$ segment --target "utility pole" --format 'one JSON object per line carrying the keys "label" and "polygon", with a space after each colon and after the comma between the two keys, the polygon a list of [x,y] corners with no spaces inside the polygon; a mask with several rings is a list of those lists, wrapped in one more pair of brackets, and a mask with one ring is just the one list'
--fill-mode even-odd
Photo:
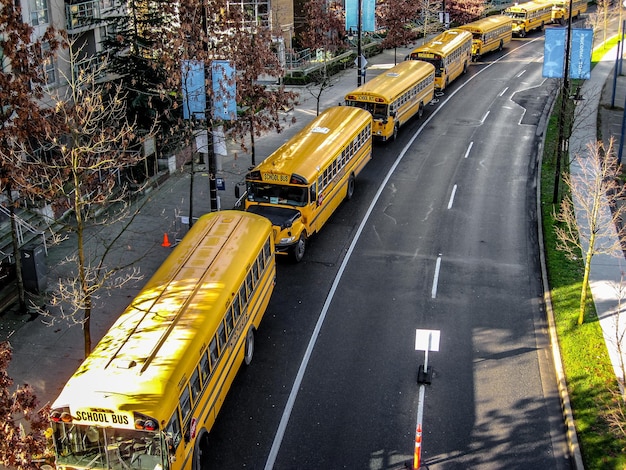
{"label": "utility pole", "polygon": [[564,63],[564,72],[563,83],[561,91],[561,98],[558,129],[558,143],[554,185],[553,204],[557,204],[559,200],[559,187],[561,175],[561,163],[564,157],[568,153],[569,138],[566,134],[565,126],[568,125],[567,133],[569,130],[571,117],[566,115],[568,108],[570,94],[569,89],[570,50],[571,42],[572,16],[572,0],[569,0],[568,17]]}

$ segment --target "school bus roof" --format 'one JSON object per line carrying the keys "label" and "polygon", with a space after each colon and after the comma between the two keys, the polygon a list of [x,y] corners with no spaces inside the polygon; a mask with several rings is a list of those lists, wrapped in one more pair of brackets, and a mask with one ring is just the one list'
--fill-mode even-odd
{"label": "school bus roof", "polygon": [[458,27],[458,28],[475,33],[481,33],[501,26],[507,24],[511,24],[513,20],[509,17],[504,15],[495,15],[493,16],[485,17],[470,23],[465,24]]}
{"label": "school bus roof", "polygon": [[265,218],[242,211],[221,211],[204,215],[198,219],[179,245],[175,248],[149,281],[68,381],[52,408],[70,405],[73,409],[82,408],[133,411],[139,411],[150,416],[160,416],[166,404],[177,403],[181,382],[189,379],[188,373],[200,359],[206,336],[196,333],[215,331],[225,309],[243,280],[251,260],[255,259],[271,230],[271,223]]}
{"label": "school bus roof", "polygon": [[523,3],[515,4],[506,9],[505,11],[518,12],[525,12],[539,10],[543,9],[547,9],[547,8],[551,10],[552,6],[552,3],[536,2],[531,1]]}
{"label": "school bus roof", "polygon": [[350,142],[355,134],[372,122],[372,115],[367,111],[359,108],[348,106],[336,106],[327,109],[315,118],[293,137],[256,166],[254,170],[263,173],[290,175],[295,174],[303,178],[310,183],[316,178],[320,168],[324,168],[326,164],[337,156]]}
{"label": "school bus roof", "polygon": [[382,73],[361,86],[352,91],[345,96],[345,100],[356,99],[352,96],[359,95],[366,95],[380,97],[387,105],[413,85],[430,75],[434,73],[435,69],[433,65],[427,62],[410,60],[402,62]]}
{"label": "school bus roof", "polygon": [[425,44],[413,50],[412,53],[423,51],[441,55],[446,55],[448,54],[466,41],[471,41],[472,37],[471,33],[457,28],[453,28],[445,31],[433,38]]}

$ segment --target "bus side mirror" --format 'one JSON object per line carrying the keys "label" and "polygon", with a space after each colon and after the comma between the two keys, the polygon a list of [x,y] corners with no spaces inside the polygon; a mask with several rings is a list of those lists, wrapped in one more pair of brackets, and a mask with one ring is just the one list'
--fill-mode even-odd
{"label": "bus side mirror", "polygon": [[235,190],[235,195],[236,199],[239,199],[240,197],[240,189],[239,185],[235,185],[234,192]]}

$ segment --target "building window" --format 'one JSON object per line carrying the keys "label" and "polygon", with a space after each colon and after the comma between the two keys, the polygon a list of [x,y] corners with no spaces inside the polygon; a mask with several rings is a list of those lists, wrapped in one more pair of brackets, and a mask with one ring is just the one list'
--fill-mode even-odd
{"label": "building window", "polygon": [[53,55],[49,54],[50,48],[50,44],[46,42],[42,44],[42,53],[44,60],[42,64],[42,70],[44,74],[44,80],[45,84],[50,85],[56,83],[56,70],[55,63]]}
{"label": "building window", "polygon": [[31,17],[31,25],[35,26],[47,24],[49,23],[48,14],[48,0],[29,0],[30,13]]}

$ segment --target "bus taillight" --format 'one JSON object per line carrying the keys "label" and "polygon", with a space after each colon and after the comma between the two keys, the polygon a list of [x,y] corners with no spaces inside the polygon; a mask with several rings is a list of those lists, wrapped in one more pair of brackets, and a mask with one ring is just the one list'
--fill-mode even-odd
{"label": "bus taillight", "polygon": [[53,411],[50,415],[50,417],[51,421],[56,422],[62,422],[67,423],[72,422],[72,418],[71,414],[68,409],[58,409]]}
{"label": "bus taillight", "polygon": [[159,428],[158,422],[154,419],[144,415],[134,412],[135,418],[134,423],[135,429],[139,430],[152,431],[157,431]]}

